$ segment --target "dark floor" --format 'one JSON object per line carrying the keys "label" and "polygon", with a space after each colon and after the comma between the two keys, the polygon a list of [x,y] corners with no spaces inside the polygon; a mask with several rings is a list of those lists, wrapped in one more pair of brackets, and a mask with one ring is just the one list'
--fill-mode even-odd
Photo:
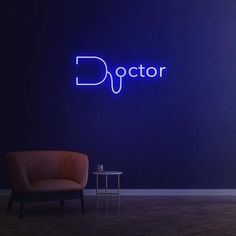
{"label": "dark floor", "polygon": [[18,219],[18,203],[15,203],[11,212],[7,213],[5,209],[7,202],[7,198],[1,196],[0,201],[0,236],[24,236],[33,235],[48,236],[61,235],[65,236],[102,235],[107,235],[111,236],[120,235],[124,236],[129,235],[138,235],[142,236],[146,235],[165,236],[194,235],[207,236],[211,235],[216,236],[236,235],[236,197],[121,197],[120,202],[120,212],[116,200],[113,196],[106,202],[104,198],[99,200],[99,211],[97,211],[96,197],[86,197],[86,213],[84,216],[81,212],[79,201],[66,201],[63,213],[60,209],[58,202],[40,203],[31,203],[26,207],[25,218],[22,220]]}

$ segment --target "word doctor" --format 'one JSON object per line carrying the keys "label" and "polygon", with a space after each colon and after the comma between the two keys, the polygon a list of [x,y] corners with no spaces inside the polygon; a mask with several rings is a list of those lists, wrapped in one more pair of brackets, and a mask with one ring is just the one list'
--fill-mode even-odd
{"label": "word doctor", "polygon": [[161,67],[145,67],[141,64],[137,67],[133,66],[128,69],[124,67],[117,67],[115,71],[116,79],[119,80],[119,84],[117,88],[115,88],[114,83],[114,78],[112,74],[108,69],[107,63],[100,57],[94,56],[76,56],[76,65],[80,66],[80,61],[83,60],[89,61],[93,60],[97,61],[103,65],[104,69],[102,75],[98,75],[95,81],[95,82],[83,82],[77,75],[76,80],[76,85],[79,86],[96,86],[101,84],[108,78],[110,78],[111,84],[111,89],[114,94],[117,94],[121,92],[123,82],[123,78],[127,76],[134,78],[137,77],[145,78],[149,77],[150,78],[155,78],[153,77],[159,78],[163,77],[164,72],[167,68],[165,66]]}
{"label": "word doctor", "polygon": [[[165,67],[159,67],[157,68],[153,67],[149,67],[146,69],[141,63],[139,67],[130,67],[128,70],[128,75],[131,77],[152,77],[158,77],[156,76],[162,77],[163,75],[163,71],[167,68]],[[118,77],[125,77],[127,74],[127,70],[123,67],[118,67],[115,72]]]}

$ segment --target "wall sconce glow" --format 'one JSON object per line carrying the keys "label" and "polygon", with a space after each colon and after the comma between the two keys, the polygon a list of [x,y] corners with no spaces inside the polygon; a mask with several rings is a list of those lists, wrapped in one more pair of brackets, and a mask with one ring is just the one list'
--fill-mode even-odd
{"label": "wall sconce glow", "polygon": [[[124,77],[129,77],[134,78],[138,77],[143,78],[152,78],[150,79],[162,78],[167,68],[165,66],[159,67],[155,67],[151,66],[151,67],[144,66],[141,64],[138,66],[133,66],[129,68],[122,67],[120,66],[116,68],[115,73],[108,70],[108,68],[107,64],[102,58],[95,56],[76,56],[76,65],[80,65],[81,60],[88,60],[88,62],[92,60],[96,60],[101,63],[103,64],[104,69],[104,73],[102,77],[101,78],[97,78],[96,82],[81,82],[80,78],[77,75],[76,80],[76,85],[79,86],[97,86],[101,84],[108,78],[110,78],[111,82],[111,89],[114,94],[118,94],[122,90],[122,86]],[[119,84],[118,88],[115,89],[114,84],[114,77],[112,76],[116,76],[119,80]]]}

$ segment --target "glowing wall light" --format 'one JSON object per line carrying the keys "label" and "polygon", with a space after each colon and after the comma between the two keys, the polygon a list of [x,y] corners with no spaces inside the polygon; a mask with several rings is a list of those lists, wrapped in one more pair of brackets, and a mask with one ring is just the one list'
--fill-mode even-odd
{"label": "glowing wall light", "polygon": [[116,75],[119,79],[119,84],[118,89],[114,89],[114,79],[112,74],[109,70],[108,72],[108,67],[106,63],[102,58],[95,56],[76,56],[76,65],[80,65],[80,61],[83,60],[96,60],[102,63],[104,67],[104,72],[103,77],[102,75],[100,79],[99,76],[96,82],[90,82],[88,83],[84,82],[80,82],[80,80],[78,76],[76,78],[76,85],[81,86],[97,86],[101,84],[109,77],[111,81],[111,89],[114,94],[119,94],[122,88],[123,78],[128,76],[132,78],[140,77],[143,78],[162,78],[165,70],[167,69],[165,66],[161,67],[144,67],[141,63],[138,67],[134,66],[133,66],[127,69],[124,67],[117,67],[115,71],[115,77]]}

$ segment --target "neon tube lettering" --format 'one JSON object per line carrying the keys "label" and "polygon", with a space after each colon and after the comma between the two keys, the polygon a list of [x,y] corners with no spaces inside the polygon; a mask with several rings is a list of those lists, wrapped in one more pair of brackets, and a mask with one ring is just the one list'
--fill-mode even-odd
{"label": "neon tube lettering", "polygon": [[96,86],[101,84],[109,77],[111,81],[111,89],[114,94],[117,94],[121,92],[123,83],[123,78],[128,76],[132,78],[140,77],[143,78],[147,77],[150,78],[154,79],[155,76],[155,78],[159,78],[163,77],[164,72],[167,68],[165,66],[161,67],[145,67],[141,64],[137,67],[133,66],[128,69],[124,67],[117,67],[115,71],[115,77],[119,77],[118,78],[119,85],[117,89],[114,88],[114,78],[112,74],[108,69],[108,67],[106,63],[101,57],[93,56],[76,56],[76,65],[80,66],[79,65],[81,60],[87,60],[88,62],[91,60],[96,60],[103,65],[104,70],[104,74],[95,82],[81,82],[81,78],[80,80],[78,76],[75,77],[77,87],[78,86]]}

